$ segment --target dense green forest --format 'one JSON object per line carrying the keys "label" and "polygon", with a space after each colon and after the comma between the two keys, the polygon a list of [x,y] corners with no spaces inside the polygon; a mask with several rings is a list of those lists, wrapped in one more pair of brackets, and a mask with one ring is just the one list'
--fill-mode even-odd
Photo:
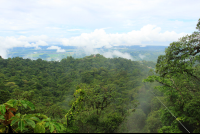
{"label": "dense green forest", "polygon": [[[133,61],[121,58],[106,58],[99,54],[76,59],[72,57],[63,58],[60,62],[54,61],[47,61],[40,59],[35,60],[25,59],[19,57],[4,59],[0,57],[0,132],[14,132],[31,133],[35,132],[74,133],[95,133],[100,132],[104,133],[123,132],[146,132],[150,133],[155,132],[165,133],[184,132],[200,132],[199,111],[200,113],[200,63],[200,42],[200,18],[196,28],[199,31],[181,38],[176,42],[172,42],[169,47],[165,49],[165,55],[158,56],[157,63],[146,61]],[[154,68],[147,68],[150,66]]]}
{"label": "dense green forest", "polygon": [[[63,124],[66,128],[63,132],[115,132],[130,113],[135,110],[135,109],[138,104],[136,97],[138,92],[141,87],[145,87],[141,80],[147,76],[149,69],[147,66],[155,66],[155,63],[151,62],[142,62],[133,61],[121,58],[108,59],[99,54],[97,54],[95,58],[93,55],[78,59],[74,59],[73,57],[67,57],[59,62],[55,61],[46,61],[39,59],[35,60],[25,59],[19,57],[4,59],[0,58],[0,69],[1,95],[0,104],[4,103],[11,99],[18,100],[23,100],[32,102],[35,107],[35,110],[27,109],[23,107],[19,107],[17,111],[22,114],[34,114],[38,113],[43,114],[56,121]],[[23,132],[32,132],[32,129],[25,125]],[[78,102],[80,96],[83,99]],[[84,91],[84,96],[80,94]]]}

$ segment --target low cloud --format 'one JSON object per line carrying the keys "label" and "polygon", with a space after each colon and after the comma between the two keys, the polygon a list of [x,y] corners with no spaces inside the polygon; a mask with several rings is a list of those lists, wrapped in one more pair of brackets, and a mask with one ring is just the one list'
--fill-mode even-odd
{"label": "low cloud", "polygon": [[139,57],[142,59],[147,56],[140,54],[139,53]]}
{"label": "low cloud", "polygon": [[52,60],[52,58],[48,58],[45,60],[50,61]]}
{"label": "low cloud", "polygon": [[[84,51],[90,53],[91,49],[104,47],[106,48],[110,48],[114,46],[126,46],[139,45],[142,47],[144,47],[148,45],[145,43],[152,42],[159,42],[163,43],[177,41],[179,37],[183,37],[187,33],[177,33],[173,31],[169,32],[170,31],[162,32],[161,34],[161,28],[154,25],[147,25],[145,26],[139,30],[133,30],[130,32],[120,34],[116,33],[114,34],[110,34],[105,32],[104,29],[97,29],[90,33],[83,33],[79,36],[77,36],[69,38],[51,38],[45,35],[37,36],[30,36],[28,37],[24,36],[20,36],[17,38],[12,36],[10,37],[1,37],[0,35],[0,54],[3,58],[7,58],[7,50],[12,48],[15,47],[35,47],[35,49],[41,49],[40,46],[47,46],[50,44],[58,44],[66,46],[73,46],[84,47],[88,50]],[[56,46],[50,46],[52,47],[48,47],[48,49],[56,49],[58,53],[59,52],[65,52],[65,50],[60,47]],[[112,54],[110,55],[118,55],[120,54],[116,52]]]}
{"label": "low cloud", "polygon": [[48,46],[48,44],[44,41],[40,40],[35,43],[31,43],[31,46],[35,47],[35,49],[42,49],[38,46]]}
{"label": "low cloud", "polygon": [[7,49],[3,48],[1,48],[0,51],[0,56],[3,58],[7,59],[8,57],[7,53]]}
{"label": "low cloud", "polygon": [[57,52],[65,52],[65,50],[63,49],[61,49],[61,47],[56,46],[52,46],[47,48],[48,49],[57,49],[56,53]]}
{"label": "low cloud", "polygon": [[106,52],[102,49],[98,49],[86,46],[87,47],[81,47],[77,48],[76,52],[75,52],[77,56],[81,56],[82,54],[89,55],[96,54],[100,54],[107,58],[121,57],[127,59],[129,59],[133,61],[134,60],[132,56],[131,55],[127,53],[123,53],[119,51],[116,50],[112,51]]}
{"label": "low cloud", "polygon": [[33,54],[30,54],[25,56],[22,58],[26,59],[29,58],[27,59],[35,60],[38,58],[34,57],[33,58]]}
{"label": "low cloud", "polygon": [[133,61],[134,60],[130,54],[126,53],[123,53],[115,50],[112,52],[107,52],[103,53],[103,57],[104,55],[107,59],[108,58],[121,57],[127,59],[129,59]]}

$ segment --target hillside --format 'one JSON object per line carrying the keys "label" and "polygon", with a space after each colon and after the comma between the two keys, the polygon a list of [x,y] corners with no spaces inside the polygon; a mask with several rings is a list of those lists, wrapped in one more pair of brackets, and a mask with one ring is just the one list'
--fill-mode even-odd
{"label": "hillside", "polygon": [[[147,76],[149,69],[147,66],[156,66],[151,62],[146,62],[142,63],[121,58],[114,58],[112,59],[106,58],[99,54],[94,57],[93,55],[77,59],[70,57],[63,59],[59,62],[55,61],[46,61],[41,59],[33,60],[20,58],[20,57],[4,59],[0,58],[0,84],[1,89],[0,104],[4,103],[10,99],[27,100],[33,103],[36,107],[34,111],[26,110],[20,110],[17,112],[30,114],[37,113],[41,113],[46,115],[49,117],[58,121],[64,121],[65,120],[64,116],[70,108],[72,103],[77,86],[81,86],[85,87],[85,92],[89,89],[97,92],[99,94],[91,101],[98,101],[94,104],[97,108],[98,103],[105,105],[105,109],[100,109],[104,112],[98,114],[98,119],[105,118],[105,120],[99,121],[100,124],[108,120],[110,113],[116,113],[121,120],[118,125],[113,124],[117,129],[128,115],[128,111],[137,107],[138,101],[136,100],[139,90],[143,85],[142,80]],[[97,132],[97,129],[93,129],[94,125],[94,122],[86,124],[78,124],[79,128],[76,132],[84,132],[85,130],[83,126],[90,126],[86,131],[92,132]],[[104,104],[102,99],[99,103],[98,97],[108,93],[109,89],[110,97],[108,97],[108,104]],[[104,131],[105,127],[101,126],[98,131],[105,132],[118,131],[111,129]],[[94,109],[90,111],[95,117],[94,111],[98,111],[98,109]],[[89,120],[90,115],[83,120]],[[86,100],[88,104],[91,100]],[[90,95],[90,97],[94,97],[94,95]],[[107,91],[102,91],[102,89]]]}
{"label": "hillside", "polygon": [[165,55],[160,55],[157,60],[157,63],[146,61],[133,61],[121,58],[106,58],[100,54],[92,55],[76,59],[70,56],[59,61],[46,61],[41,59],[33,60],[20,58],[20,57],[4,59],[0,57],[0,132],[20,132],[27,133],[52,132],[73,133],[77,132],[94,133],[132,132],[130,133],[140,132],[157,133],[155,132],[166,133],[184,133],[189,132],[200,133],[200,128],[199,118],[200,104],[200,54],[199,56],[200,48],[199,39],[200,31],[200,18],[196,28],[198,30],[189,35],[184,36],[177,41],[171,43],[169,47],[165,49]]}

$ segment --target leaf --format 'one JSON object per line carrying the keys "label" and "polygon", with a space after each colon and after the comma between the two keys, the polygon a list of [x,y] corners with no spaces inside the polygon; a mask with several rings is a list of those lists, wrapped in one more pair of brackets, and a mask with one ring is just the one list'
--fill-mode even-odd
{"label": "leaf", "polygon": [[49,122],[46,122],[45,125],[45,127],[48,127],[49,126]]}
{"label": "leaf", "polygon": [[0,115],[0,120],[5,120],[4,115]]}
{"label": "leaf", "polygon": [[6,111],[6,108],[4,104],[3,104],[1,105],[0,106],[0,114],[4,115]]}
{"label": "leaf", "polygon": [[13,107],[13,102],[16,100],[13,99],[11,99],[5,103],[4,104],[9,106],[12,107]]}
{"label": "leaf", "polygon": [[175,119],[178,121],[183,120],[181,119],[183,118],[179,117]]}
{"label": "leaf", "polygon": [[35,110],[35,107],[33,103],[28,101],[26,101],[26,103],[31,110]]}
{"label": "leaf", "polygon": [[56,124],[59,124],[60,128],[61,133],[65,128],[63,125],[64,124],[58,123]]}
{"label": "leaf", "polygon": [[32,120],[28,119],[24,119],[28,125],[32,127],[33,128],[35,128],[35,122]]}
{"label": "leaf", "polygon": [[39,123],[40,119],[36,117],[30,117],[30,119],[34,121],[38,121]]}
{"label": "leaf", "polygon": [[34,133],[45,133],[45,128],[43,124],[41,123],[37,123],[34,129]]}
{"label": "leaf", "polygon": [[22,132],[24,128],[24,121],[22,120],[21,119],[18,123],[18,127],[20,130]]}
{"label": "leaf", "polygon": [[0,126],[0,133],[5,133],[6,127],[7,126],[1,125]]}
{"label": "leaf", "polygon": [[20,120],[17,118],[13,120],[12,119],[11,126]]}
{"label": "leaf", "polygon": [[27,102],[25,100],[21,100],[21,104],[26,108],[27,108]]}
{"label": "leaf", "polygon": [[14,100],[13,103],[13,107],[16,107],[17,106],[19,101],[18,100]]}
{"label": "leaf", "polygon": [[60,125],[59,124],[55,122],[55,123],[52,124],[55,126],[55,127],[57,131],[60,131]]}
{"label": "leaf", "polygon": [[45,115],[38,113],[37,114],[33,114],[35,115],[46,119],[49,118]]}
{"label": "leaf", "polygon": [[45,122],[50,121],[51,121],[51,118],[46,118],[48,119],[44,119],[41,121],[47,121]]}
{"label": "leaf", "polygon": [[53,123],[50,122],[49,128],[51,133],[55,130],[54,129]]}
{"label": "leaf", "polygon": [[15,114],[15,118],[16,117],[20,118],[21,114],[20,113],[16,113],[18,114]]}

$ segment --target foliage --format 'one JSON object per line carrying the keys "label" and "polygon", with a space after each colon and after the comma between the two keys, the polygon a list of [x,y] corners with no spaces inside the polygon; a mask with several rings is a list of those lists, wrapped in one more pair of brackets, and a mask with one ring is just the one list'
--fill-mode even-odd
{"label": "foliage", "polygon": [[[52,120],[46,116],[42,114],[27,114],[21,115],[23,114],[18,113],[14,115],[13,113],[17,112],[18,108],[18,107],[22,106],[26,108],[28,107],[32,110],[36,109],[35,108],[33,104],[31,102],[23,100],[17,100],[11,99],[5,103],[0,105],[0,122],[4,125],[2,126],[1,127],[1,131],[4,132],[7,125],[12,127],[15,124],[17,124],[17,128],[15,130],[13,129],[16,133],[17,131],[22,132],[24,132],[22,131],[26,129],[24,128],[29,126],[34,129],[34,132],[39,133],[44,133],[45,131],[45,127],[48,127],[51,133],[53,132],[55,128],[58,132],[62,131],[63,125],[54,121],[50,121]],[[43,118],[42,120],[39,118]],[[37,121],[37,125],[36,123]],[[11,112],[12,111],[14,112]]]}
{"label": "foliage", "polygon": [[[11,127],[18,132],[30,133],[34,132],[62,132],[58,130],[62,128],[55,124],[60,122],[64,127],[63,132],[118,132],[118,130],[122,124],[127,118],[131,111],[134,112],[138,104],[139,97],[144,96],[144,99],[139,106],[146,115],[151,111],[150,106],[152,96],[148,97],[149,86],[143,87],[142,79],[146,77],[149,70],[149,66],[154,67],[155,63],[146,61],[138,62],[120,58],[106,58],[99,54],[97,54],[95,58],[93,55],[82,58],[76,59],[72,57],[63,58],[60,62],[54,61],[45,61],[41,59],[34,60],[26,59],[19,57],[4,59],[0,57],[0,92],[1,90],[0,99],[3,104],[10,99],[19,101],[20,106],[17,106],[16,114],[12,112],[16,121]],[[31,102],[35,106],[35,110],[32,110],[26,106],[24,102]],[[37,113],[48,116],[46,117],[40,117]],[[39,120],[30,120],[34,117],[41,119]],[[18,129],[18,123],[22,125]],[[3,114],[0,118],[4,120]],[[64,117],[68,112],[67,118]],[[75,91],[78,84],[77,92]]]}
{"label": "foliage", "polygon": [[[160,55],[158,58],[155,71],[158,75],[152,75],[143,80],[143,82],[155,82],[153,81],[159,82],[162,86],[155,87],[159,90],[163,92],[167,99],[166,105],[167,105],[170,111],[174,114],[175,118],[166,110],[161,109],[161,120],[164,126],[158,132],[189,132],[181,126],[177,120],[181,121],[186,128],[191,132],[199,132],[199,117],[197,113],[199,112],[199,99],[200,101],[199,95],[200,87],[199,89],[200,77],[199,65],[200,59],[199,55],[200,49],[200,43],[199,45],[200,37],[200,31],[197,31],[190,35],[187,35],[179,39],[179,41],[171,43],[169,47],[165,51],[165,55]],[[197,25],[198,30],[200,29],[199,27],[200,19]]]}
{"label": "foliage", "polygon": [[146,121],[147,125],[148,126],[146,126],[150,133],[157,133],[158,132],[158,128],[159,130],[162,126],[162,123],[160,119],[160,111],[153,111],[152,113],[151,111],[151,115],[150,113]]}
{"label": "foliage", "polygon": [[[125,113],[120,113],[120,111],[110,109],[109,107],[113,107],[111,108],[117,107],[117,103],[113,103],[116,97],[116,93],[115,88],[111,85],[107,86],[103,86],[101,87],[97,85],[93,87],[94,86],[89,86],[85,84],[80,84],[77,88],[77,89],[74,94],[75,99],[73,103],[72,104],[71,108],[65,116],[67,118],[67,122],[68,132],[70,131],[75,132],[85,132],[83,131],[90,132],[114,132],[123,121],[126,116]],[[105,110],[106,111],[109,110],[109,113],[105,114]],[[89,128],[91,129],[86,129]]]}

